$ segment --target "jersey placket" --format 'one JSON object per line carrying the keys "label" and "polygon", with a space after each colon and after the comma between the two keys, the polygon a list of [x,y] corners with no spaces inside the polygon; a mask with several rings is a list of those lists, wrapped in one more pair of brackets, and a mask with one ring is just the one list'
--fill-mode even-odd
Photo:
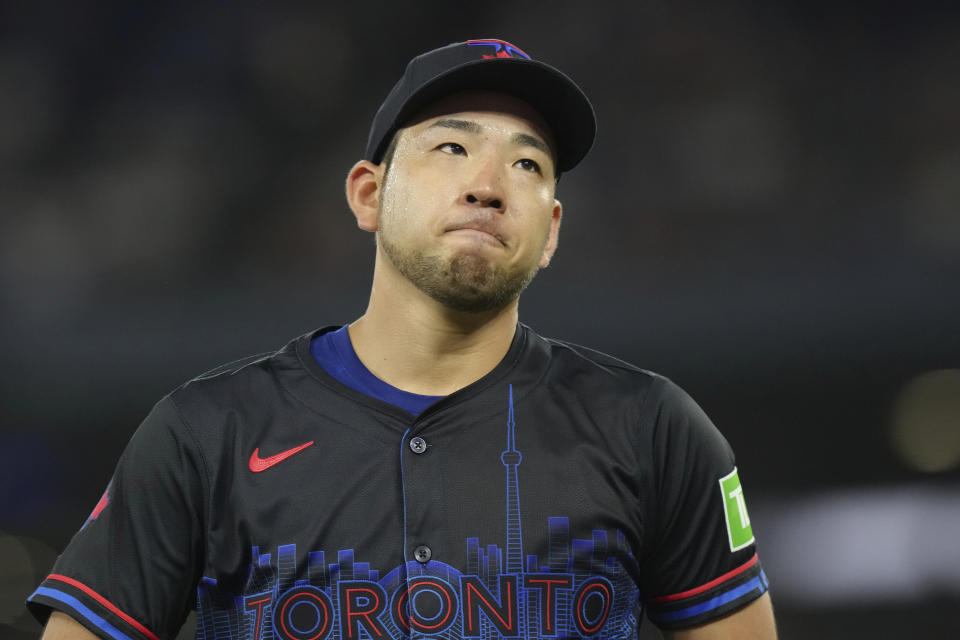
{"label": "jersey placket", "polygon": [[401,462],[404,504],[404,561],[425,565],[430,561],[450,563],[451,559],[445,557],[444,542],[441,538],[445,520],[442,496],[442,480],[436,458],[444,454],[431,440],[428,425],[416,422],[404,435],[401,444]]}
{"label": "jersey placket", "polygon": [[[438,417],[420,416],[403,435],[400,446],[400,457],[403,491],[403,525],[406,592],[416,600],[417,580],[429,576],[447,578],[443,581],[455,588],[458,582],[445,570],[457,565],[456,558],[449,557],[447,541],[443,533],[446,529],[446,510],[443,497],[443,480],[438,457],[446,454],[432,436],[430,426],[437,421]],[[410,637],[422,637],[428,628],[418,629],[418,623],[427,624],[414,611],[415,603],[408,600],[405,607],[400,607],[406,618],[401,625]],[[438,619],[443,620],[447,614],[441,614]]]}

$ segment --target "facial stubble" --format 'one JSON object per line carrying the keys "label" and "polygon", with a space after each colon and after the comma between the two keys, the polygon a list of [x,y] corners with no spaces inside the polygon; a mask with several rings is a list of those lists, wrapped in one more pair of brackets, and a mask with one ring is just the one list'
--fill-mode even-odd
{"label": "facial stubble", "polygon": [[440,303],[456,311],[479,313],[501,309],[516,300],[533,279],[539,269],[537,263],[528,268],[509,271],[500,265],[494,264],[480,252],[464,249],[447,258],[436,255],[429,255],[419,249],[405,249],[393,240],[391,231],[394,220],[384,216],[381,206],[379,219],[378,244],[386,257],[403,276],[421,291]]}

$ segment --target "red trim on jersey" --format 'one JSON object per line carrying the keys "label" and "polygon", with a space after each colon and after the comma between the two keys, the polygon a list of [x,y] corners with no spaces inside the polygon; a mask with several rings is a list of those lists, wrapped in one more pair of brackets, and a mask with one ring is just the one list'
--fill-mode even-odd
{"label": "red trim on jersey", "polygon": [[724,574],[717,578],[698,587],[679,593],[655,598],[650,601],[651,604],[669,602],[678,600],[693,596],[708,590],[742,573],[750,568],[758,562],[758,555],[755,553],[752,558],[740,566]]}
{"label": "red trim on jersey", "polygon": [[103,494],[98,502],[89,516],[89,519],[97,519],[104,509],[105,509],[109,502],[109,487]]}
{"label": "red trim on jersey", "polygon": [[144,635],[153,640],[160,640],[157,636],[145,627],[108,600],[88,586],[76,580],[69,577],[57,574],[51,574],[46,579],[63,582],[79,589],[94,599],[109,610],[121,618]]}

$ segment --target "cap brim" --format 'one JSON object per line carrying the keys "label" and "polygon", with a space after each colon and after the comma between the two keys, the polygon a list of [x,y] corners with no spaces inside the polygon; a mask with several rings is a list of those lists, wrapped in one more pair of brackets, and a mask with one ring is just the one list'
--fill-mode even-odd
{"label": "cap brim", "polygon": [[445,96],[462,91],[475,90],[498,91],[512,95],[527,102],[544,118],[558,142],[558,171],[568,171],[578,164],[591,148],[596,130],[596,122],[592,105],[581,89],[567,76],[553,67],[537,61],[508,58],[497,58],[467,62],[436,76],[424,84],[406,100],[375,155],[379,158],[395,132],[427,106]]}

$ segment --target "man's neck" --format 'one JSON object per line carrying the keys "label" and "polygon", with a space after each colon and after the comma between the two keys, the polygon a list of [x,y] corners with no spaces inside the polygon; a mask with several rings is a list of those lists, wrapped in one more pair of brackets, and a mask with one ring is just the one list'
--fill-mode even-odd
{"label": "man's neck", "polygon": [[518,319],[518,308],[516,300],[503,309],[481,313],[468,313],[451,310],[420,291],[407,281],[393,280],[388,286],[375,276],[368,308],[348,329],[353,347],[361,361],[375,376],[402,390],[425,395],[447,395],[476,381],[494,369],[507,353],[515,333]]}

